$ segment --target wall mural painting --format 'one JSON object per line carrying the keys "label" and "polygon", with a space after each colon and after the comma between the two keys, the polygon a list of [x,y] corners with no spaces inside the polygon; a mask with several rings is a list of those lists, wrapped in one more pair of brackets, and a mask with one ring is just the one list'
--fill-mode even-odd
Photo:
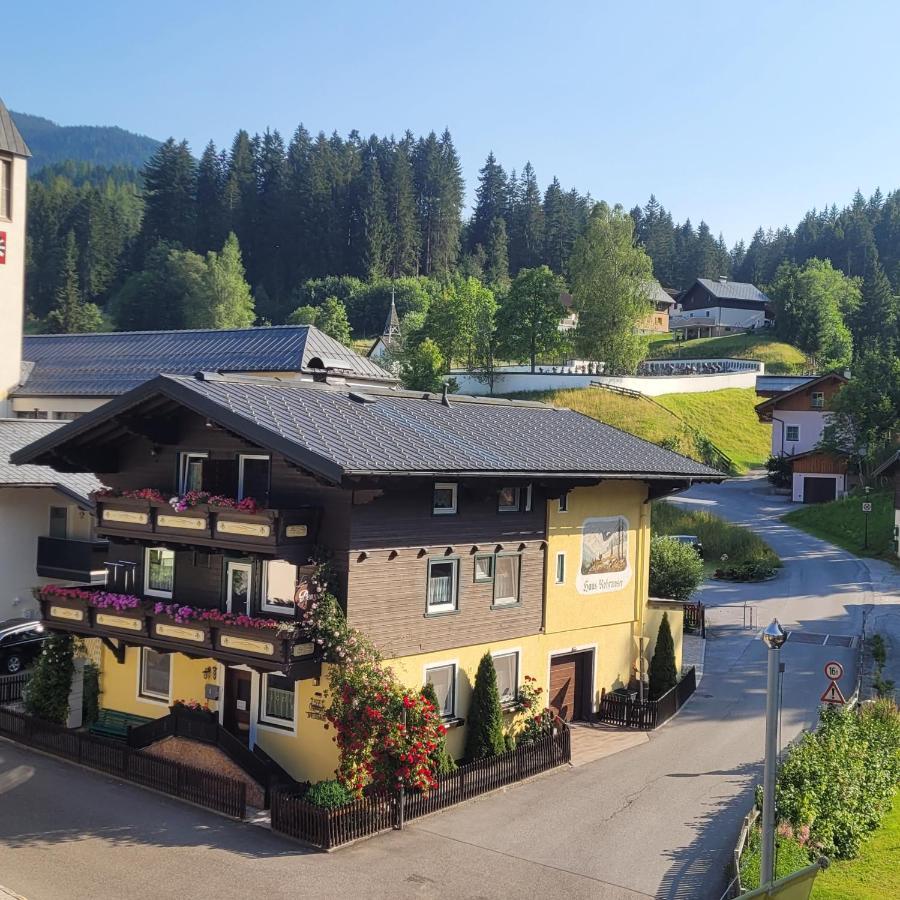
{"label": "wall mural painting", "polygon": [[582,526],[581,561],[577,581],[578,592],[584,594],[604,593],[623,589],[632,577],[629,561],[629,521],[621,515],[612,517],[592,518],[585,519]]}

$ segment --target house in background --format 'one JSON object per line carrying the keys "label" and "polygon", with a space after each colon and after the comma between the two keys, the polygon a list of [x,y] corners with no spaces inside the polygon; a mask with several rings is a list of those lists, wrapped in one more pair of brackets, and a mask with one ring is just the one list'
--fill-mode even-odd
{"label": "house in background", "polygon": [[[41,439],[13,456],[17,462],[99,473],[104,483],[123,491],[154,488],[159,495],[99,497],[98,532],[109,540],[110,590],[137,597],[125,611],[95,608],[81,599],[43,599],[43,618],[49,627],[100,640],[102,706],[129,715],[164,717],[175,698],[208,698],[223,728],[250,748],[259,747],[300,781],[332,777],[338,754],[323,720],[327,679],[309,636],[295,623],[311,556],[327,559],[333,574],[330,583],[350,622],[373,640],[400,678],[411,687],[434,684],[454,756],[461,756],[474,677],[483,653],[493,655],[502,702],[511,706],[526,674],[538,680],[552,709],[566,720],[589,719],[603,691],[631,684],[637,673],[648,671],[662,614],[668,610],[680,667],[683,607],[648,598],[650,500],[685,489],[694,481],[721,482],[721,473],[578,413],[538,403],[455,396],[235,375],[160,376]],[[209,503],[177,511],[166,499],[188,487],[258,502],[256,511]],[[248,615],[255,621],[230,624],[164,609],[169,604]]]}
{"label": "house in background", "polygon": [[671,330],[682,334],[685,339],[718,336],[734,331],[752,330],[763,327],[771,319],[769,298],[753,284],[729,281],[724,277],[717,280],[698,278],[691,286],[681,293],[671,319]]}
{"label": "house in background", "polygon": [[[659,282],[654,279],[646,284],[646,292],[653,309],[637,326],[637,331],[642,334],[659,333],[665,333],[669,331],[669,314],[675,302],[669,292],[661,286]],[[570,293],[562,292],[559,299],[566,312],[561,319],[558,327],[560,331],[566,332],[574,330],[578,324],[578,313],[574,305],[574,299]]]}
{"label": "house in background", "polygon": [[770,395],[755,408],[759,421],[772,424],[771,455],[775,457],[785,457],[791,462],[792,478],[792,497],[794,501],[807,503],[824,502],[838,498],[847,492],[847,460],[818,449],[829,417],[828,407],[833,397],[848,382],[848,374],[832,372],[818,377],[797,377],[798,384],[785,390],[775,390],[782,385],[760,379],[758,387],[762,386]]}
{"label": "house in background", "polygon": [[394,297],[392,293],[391,302],[383,332],[376,340],[366,355],[369,359],[380,361],[386,356],[396,355],[402,347],[402,336],[399,318],[396,308]]}
{"label": "house in background", "polygon": [[106,542],[94,540],[94,504],[90,493],[102,486],[93,475],[62,473],[43,465],[16,466],[9,462],[12,453],[60,428],[62,423],[0,419],[0,572],[3,576],[0,592],[0,621],[13,617],[32,618],[38,614],[38,605],[31,594],[33,586],[57,582],[76,582],[88,584],[103,584],[105,579]]}
{"label": "house in background", "polygon": [[577,327],[578,321],[578,314],[575,308],[573,296],[567,292],[561,292],[559,299],[561,304],[565,310],[558,327],[561,332],[568,332],[573,330]]}

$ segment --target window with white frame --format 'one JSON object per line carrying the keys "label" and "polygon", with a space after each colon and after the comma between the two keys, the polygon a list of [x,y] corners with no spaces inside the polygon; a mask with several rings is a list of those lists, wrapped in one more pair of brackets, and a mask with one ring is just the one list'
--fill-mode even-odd
{"label": "window with white frame", "polygon": [[68,508],[64,506],[51,506],[49,509],[49,537],[54,538],[66,538],[68,535]]}
{"label": "window with white frame", "polygon": [[141,660],[139,693],[141,697],[166,702],[170,699],[171,675],[171,654],[162,654],[146,647],[141,649]]}
{"label": "window with white frame", "polygon": [[147,596],[171,599],[173,595],[175,556],[174,551],[164,548],[147,548],[145,552],[144,569],[144,592]]}
{"label": "window with white frame", "polygon": [[261,506],[268,506],[270,478],[270,457],[263,455],[257,455],[243,454],[239,456],[238,491],[237,499],[252,498]]}
{"label": "window with white frame", "polygon": [[451,612],[456,610],[457,606],[458,559],[430,559],[428,565],[427,610],[428,614]]}
{"label": "window with white frame", "polygon": [[289,561],[274,559],[265,563],[264,570],[264,582],[261,597],[261,606],[264,611],[284,614],[293,613],[294,609],[294,598],[297,585],[297,566]]}
{"label": "window with white frame", "polygon": [[824,408],[824,403],[825,397],[824,392],[812,392],[811,399],[811,404],[813,408]]}
{"label": "window with white frame", "polygon": [[454,718],[456,714],[455,708],[456,704],[456,665],[451,663],[432,667],[426,669],[425,678],[426,683],[433,686],[437,699],[437,704],[442,718]]}
{"label": "window with white frame", "polygon": [[474,565],[474,581],[477,583],[489,583],[493,581],[494,577],[494,569],[495,559],[494,554],[480,554],[475,556]]}
{"label": "window with white frame", "polygon": [[495,565],[494,590],[493,602],[495,606],[517,604],[520,600],[520,580],[521,554],[497,554]]}
{"label": "window with white frame", "polygon": [[516,700],[518,689],[519,652],[517,651],[493,655],[493,662],[496,674],[497,686],[501,704],[507,706],[512,705]]}
{"label": "window with white frame", "polygon": [[521,494],[521,490],[519,487],[509,486],[500,489],[498,500],[498,512],[518,512],[520,508]]}
{"label": "window with white frame", "polygon": [[555,582],[558,585],[564,584],[565,580],[565,564],[566,558],[564,552],[558,552],[556,555]]}
{"label": "window with white frame", "polygon": [[457,500],[458,486],[456,483],[440,482],[435,482],[433,489],[433,515],[448,515],[457,513]]}
{"label": "window with white frame", "polygon": [[800,425],[785,425],[785,440],[789,443],[795,443],[800,441]]}
{"label": "window with white frame", "polygon": [[530,482],[526,487],[525,492],[525,504],[524,506],[525,512],[529,512],[532,510],[533,498],[533,486]]}
{"label": "window with white frame", "polygon": [[261,692],[259,707],[259,722],[284,727],[293,727],[294,723],[295,695],[295,682],[288,678],[274,673],[270,673],[262,676],[260,680]]}
{"label": "window with white frame", "polygon": [[204,452],[181,452],[179,456],[179,493],[183,495],[191,491],[200,491],[203,487],[203,471],[208,454]]}
{"label": "window with white frame", "polygon": [[559,497],[558,504],[558,510],[560,513],[564,513],[568,511],[568,493],[564,493]]}

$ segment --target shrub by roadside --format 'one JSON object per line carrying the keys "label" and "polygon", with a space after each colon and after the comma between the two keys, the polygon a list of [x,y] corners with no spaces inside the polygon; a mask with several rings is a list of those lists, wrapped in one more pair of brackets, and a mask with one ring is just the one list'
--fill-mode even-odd
{"label": "shrub by roadside", "polygon": [[677,600],[687,602],[702,582],[704,575],[703,563],[694,548],[665,535],[652,537],[650,555],[649,593],[653,597]]}

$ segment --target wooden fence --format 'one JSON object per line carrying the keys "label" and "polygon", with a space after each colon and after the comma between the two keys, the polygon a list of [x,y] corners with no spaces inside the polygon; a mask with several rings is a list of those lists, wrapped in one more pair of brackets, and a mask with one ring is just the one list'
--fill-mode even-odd
{"label": "wooden fence", "polygon": [[182,764],[171,760],[151,756],[129,748],[123,743],[103,739],[84,732],[72,731],[56,724],[42,721],[8,709],[0,709],[0,735],[69,760],[239,819],[244,818],[246,811],[246,784],[242,781]]}
{"label": "wooden fence", "polygon": [[498,755],[460,766],[456,771],[439,777],[437,787],[427,794],[406,793],[400,797],[380,795],[365,797],[338,809],[327,809],[308,803],[292,791],[273,789],[271,797],[271,829],[286,836],[306,841],[326,850],[392,828],[401,828],[404,822],[454,805],[481,794],[527,778],[571,761],[570,732],[565,723],[557,719],[551,732],[535,741]]}
{"label": "wooden fence", "polygon": [[701,602],[684,604],[684,627],[693,629],[699,632],[700,636],[705,638],[706,634],[705,615],[705,605]]}
{"label": "wooden fence", "polygon": [[12,675],[4,676],[0,676],[0,704],[17,702],[22,699],[24,687],[31,678],[32,672],[29,670]]}
{"label": "wooden fence", "polygon": [[602,722],[621,727],[651,730],[661,725],[674,715],[696,690],[696,672],[692,666],[675,686],[656,700],[632,700],[630,696],[616,693],[604,693],[601,698],[597,719]]}

